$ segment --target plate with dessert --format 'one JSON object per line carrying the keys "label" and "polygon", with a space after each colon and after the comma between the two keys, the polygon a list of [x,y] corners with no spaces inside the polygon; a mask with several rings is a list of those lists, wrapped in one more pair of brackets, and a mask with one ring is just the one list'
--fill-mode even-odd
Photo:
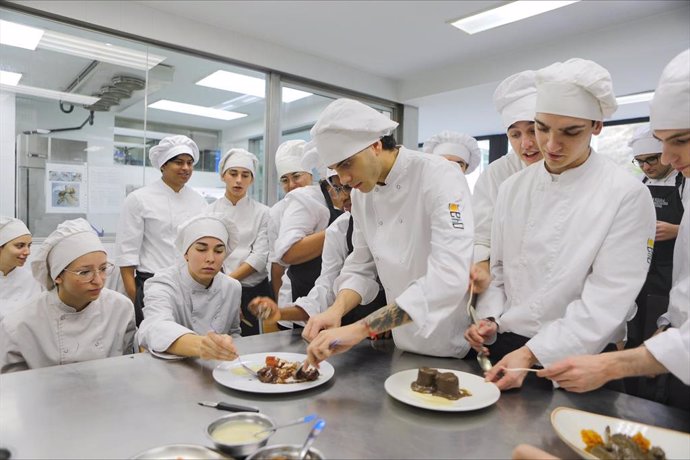
{"label": "plate with dessert", "polygon": [[390,396],[404,403],[421,408],[438,411],[455,412],[477,410],[494,404],[500,397],[500,391],[493,383],[485,382],[483,377],[456,370],[423,367],[398,372],[387,378],[384,385],[387,392]]}
{"label": "plate with dessert", "polygon": [[[213,371],[213,377],[219,384],[232,389],[256,393],[287,393],[300,391],[319,386],[325,383],[333,377],[335,371],[332,365],[325,361],[321,362],[319,369],[310,368],[306,371],[302,369],[302,364],[307,357],[305,354],[281,352],[271,352],[242,355],[242,361],[236,360],[219,364]],[[256,376],[249,372],[242,364],[254,371]]]}

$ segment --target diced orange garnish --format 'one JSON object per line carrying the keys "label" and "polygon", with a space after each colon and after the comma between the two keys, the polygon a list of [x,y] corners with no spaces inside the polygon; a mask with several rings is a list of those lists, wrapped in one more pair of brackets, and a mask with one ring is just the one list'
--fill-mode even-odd
{"label": "diced orange garnish", "polygon": [[595,446],[604,443],[601,437],[596,431],[592,430],[586,430],[582,429],[581,432],[581,438],[588,448],[591,448]]}
{"label": "diced orange garnish", "polygon": [[275,356],[267,356],[265,362],[266,360],[266,366],[273,367],[277,366],[278,360]]}
{"label": "diced orange garnish", "polygon": [[648,452],[651,444],[649,440],[642,435],[641,432],[639,432],[633,436],[632,439],[640,448],[644,453]]}

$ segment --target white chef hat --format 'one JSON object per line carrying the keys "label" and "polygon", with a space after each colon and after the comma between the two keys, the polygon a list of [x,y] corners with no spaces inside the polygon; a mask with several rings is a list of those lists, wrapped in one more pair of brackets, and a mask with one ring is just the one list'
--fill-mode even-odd
{"label": "white chef hat", "polygon": [[255,176],[258,165],[258,158],[252,153],[244,149],[238,148],[234,148],[227,151],[220,160],[219,169],[221,178],[228,169],[239,167],[247,169]]}
{"label": "white chef hat", "polygon": [[97,234],[89,222],[82,218],[67,220],[58,225],[55,231],[50,234],[36,252],[31,266],[34,277],[49,290],[55,286],[54,281],[70,263],[83,255],[93,252],[106,252]]}
{"label": "white chef hat", "polygon": [[176,135],[163,138],[157,145],[149,149],[149,158],[153,166],[159,169],[168,161],[178,155],[183,154],[187,154],[193,157],[194,164],[198,163],[199,155],[199,151],[198,147],[194,141],[186,136],[182,135]]}
{"label": "white chef hat", "polygon": [[31,233],[23,221],[12,217],[0,216],[0,246],[4,246],[7,242],[24,235],[31,235]]}
{"label": "white chef hat", "polygon": [[546,113],[597,121],[610,117],[617,110],[617,104],[613,90],[611,76],[607,70],[595,62],[578,58],[573,58],[563,63],[558,62],[537,71],[535,77],[537,93],[536,113]]}
{"label": "white chef hat", "polygon": [[318,153],[316,146],[313,142],[307,142],[304,147],[304,154],[301,163],[304,170],[309,172],[316,171],[318,174],[320,180],[328,177],[328,172],[329,168],[324,164],[322,159]]}
{"label": "white chef hat", "polygon": [[468,166],[465,174],[470,174],[479,165],[481,158],[481,151],[476,140],[472,137],[466,134],[449,131],[444,131],[431,137],[428,141],[424,143],[423,150],[424,152],[443,156],[448,155],[457,157],[463,160]]}
{"label": "white chef hat", "polygon": [[342,98],[331,102],[322,113],[310,132],[314,144],[324,164],[331,166],[344,160],[364,149],[379,140],[383,136],[391,134],[398,124],[374,109],[354,100]]}
{"label": "white chef hat", "polygon": [[226,257],[236,248],[239,241],[239,231],[228,215],[221,213],[204,213],[196,216],[184,222],[178,227],[175,245],[179,252],[184,255],[192,244],[200,238],[209,237],[213,237],[218,239],[226,245]]}
{"label": "white chef hat", "polygon": [[326,171],[326,177],[328,178],[339,175],[338,174],[337,171],[333,170],[334,169],[327,168]]}
{"label": "white chef hat", "polygon": [[506,130],[515,123],[521,121],[534,121],[536,102],[535,70],[527,70],[512,75],[508,77],[499,84],[493,95],[493,100],[496,110],[500,113],[502,121]]}
{"label": "white chef hat", "polygon": [[636,128],[631,139],[628,144],[632,149],[634,158],[639,155],[662,153],[662,143],[658,139],[654,138],[651,130],[649,124],[644,124]]}
{"label": "white chef hat", "polygon": [[650,113],[651,126],[653,130],[674,129],[690,129],[690,48],[676,56],[665,68],[662,73],[651,104]]}
{"label": "white chef hat", "polygon": [[302,166],[302,159],[305,149],[306,141],[302,140],[289,140],[282,143],[276,151],[275,158],[276,169],[278,178],[281,178],[283,175],[296,172],[310,172]]}

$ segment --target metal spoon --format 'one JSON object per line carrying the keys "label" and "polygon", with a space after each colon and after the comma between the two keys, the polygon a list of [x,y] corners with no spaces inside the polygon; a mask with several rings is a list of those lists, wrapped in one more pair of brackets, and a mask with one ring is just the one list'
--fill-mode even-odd
{"label": "metal spoon", "polygon": [[314,425],[303,445],[298,456],[298,459],[301,460],[305,459],[308,452],[311,446],[317,437],[321,432],[325,426],[325,422],[323,419],[319,419]]}
{"label": "metal spoon", "polygon": [[245,364],[243,362],[240,356],[238,354],[237,358],[239,362],[240,365],[249,373],[256,378],[258,378],[258,373],[249,367]]}
{"label": "metal spoon", "polygon": [[304,417],[297,419],[285,424],[274,426],[274,427],[262,430],[254,434],[255,436],[261,433],[274,431],[278,429],[295,425],[303,423],[307,423],[312,421],[317,418],[317,414],[311,414]]}
{"label": "metal spoon", "polygon": [[[467,311],[469,316],[474,324],[479,327],[479,320],[473,305],[476,301],[476,295],[473,291],[473,283],[470,283],[470,294],[467,306]],[[477,360],[481,368],[484,372],[488,372],[493,366],[491,362],[487,356],[482,352],[477,352]]]}

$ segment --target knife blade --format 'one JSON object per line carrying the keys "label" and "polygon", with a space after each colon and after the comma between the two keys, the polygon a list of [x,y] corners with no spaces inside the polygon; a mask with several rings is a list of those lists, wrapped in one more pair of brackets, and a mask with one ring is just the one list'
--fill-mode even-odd
{"label": "knife blade", "polygon": [[222,410],[234,412],[260,412],[259,408],[252,406],[245,406],[228,403],[222,402],[216,402],[202,401],[197,403],[202,406],[215,408],[219,410]]}

